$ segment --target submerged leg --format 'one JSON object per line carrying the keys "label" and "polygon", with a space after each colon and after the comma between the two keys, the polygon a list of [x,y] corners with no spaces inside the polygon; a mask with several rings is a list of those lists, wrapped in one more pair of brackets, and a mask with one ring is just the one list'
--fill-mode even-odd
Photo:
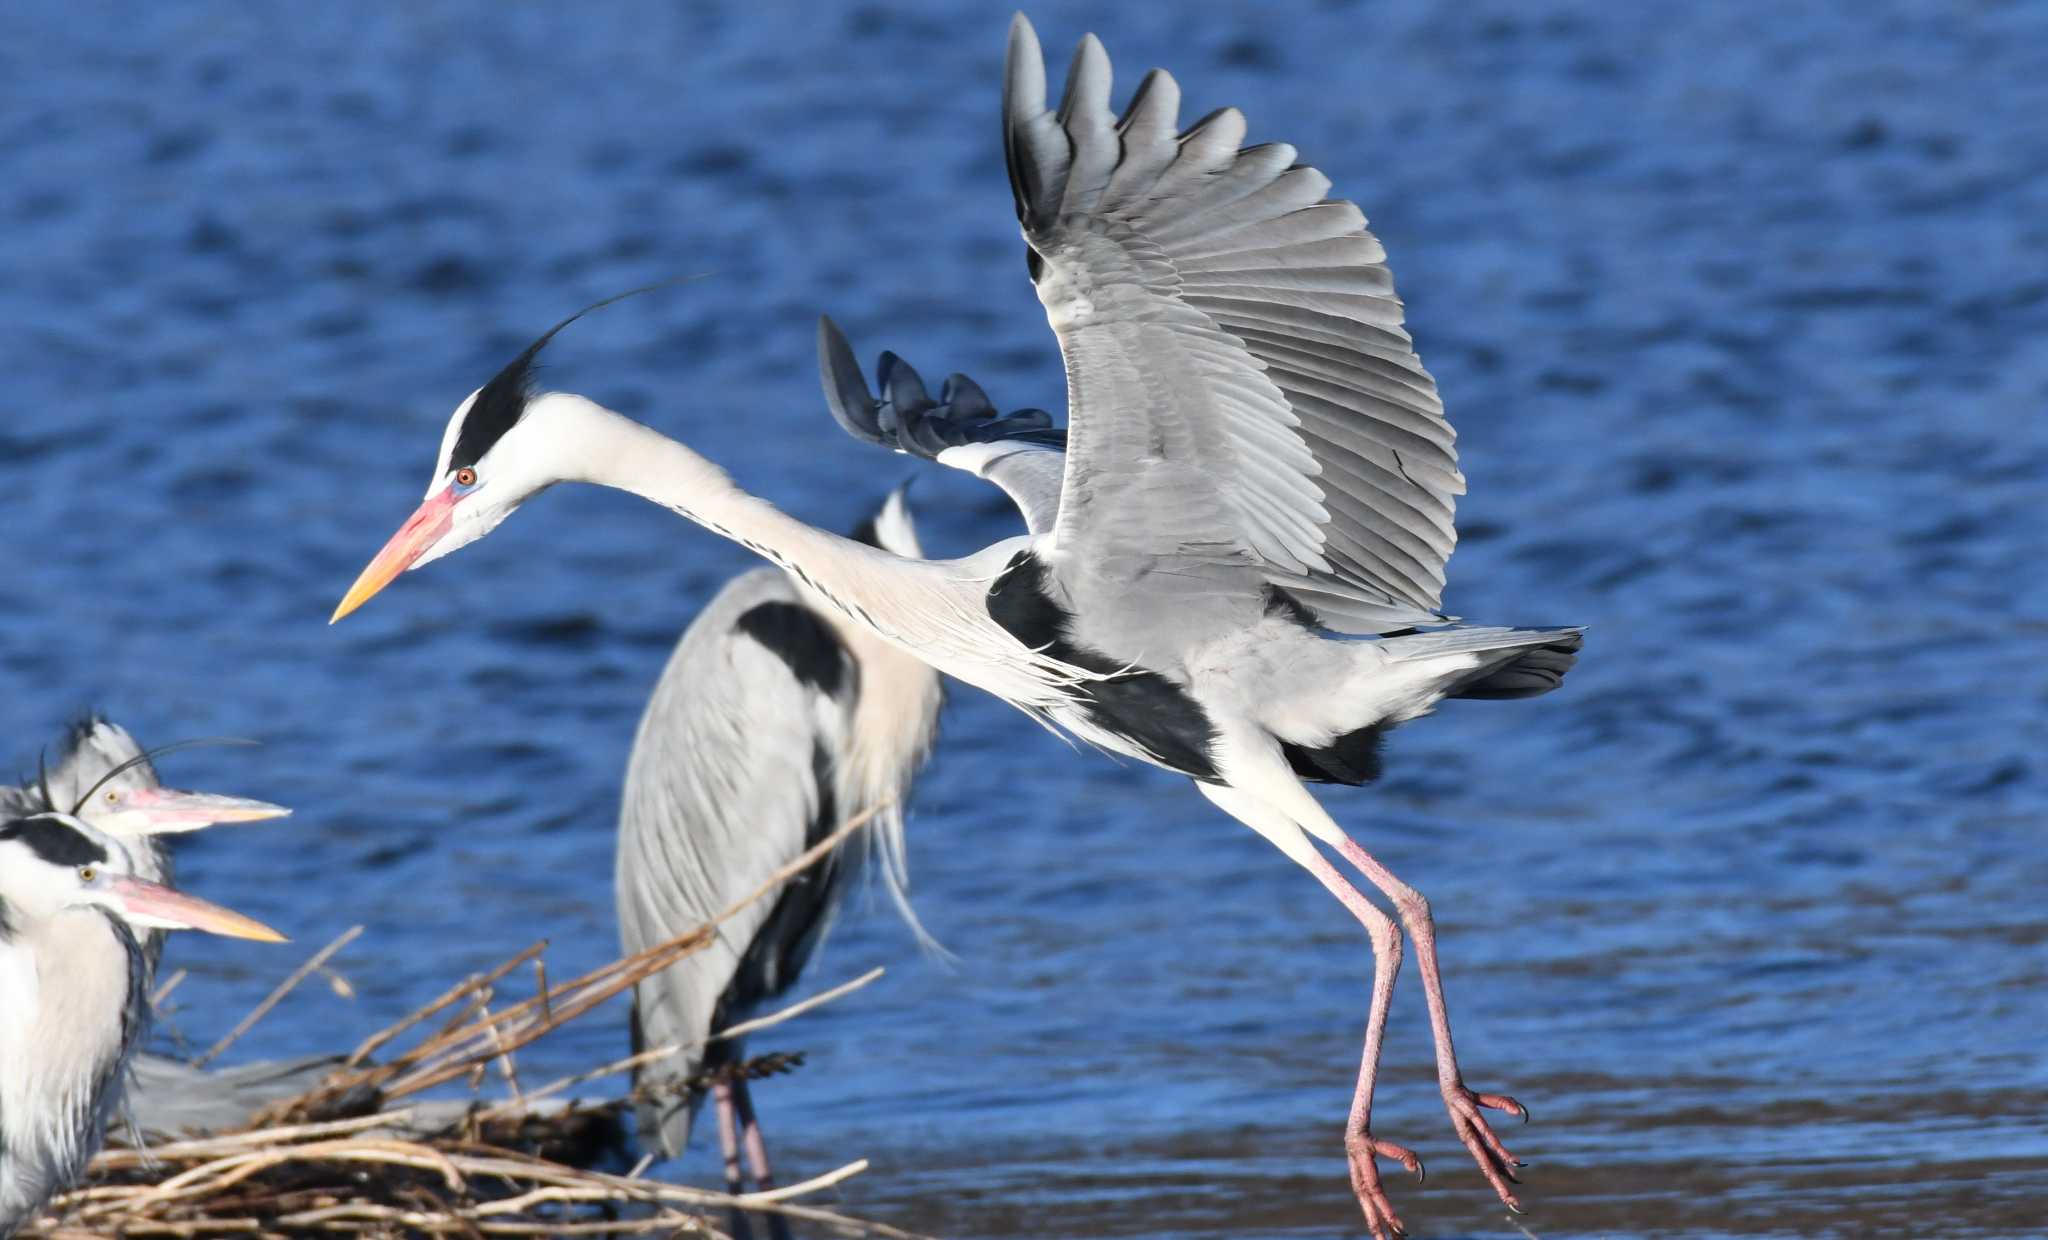
{"label": "submerged leg", "polygon": [[1420,1159],[1407,1148],[1373,1136],[1370,1130],[1372,1101],[1388,1011],[1402,955],[1400,933],[1393,920],[1354,887],[1314,847],[1290,817],[1239,788],[1198,782],[1197,786],[1208,799],[1282,849],[1291,858],[1311,871],[1365,926],[1373,947],[1374,971],[1361,1064],[1344,1138],[1352,1186],[1372,1234],[1379,1240],[1406,1234],[1381,1184],[1376,1158],[1392,1158],[1419,1176],[1423,1173]]}
{"label": "submerged leg", "polygon": [[[738,1195],[745,1191],[741,1170],[737,1115],[732,1083],[722,1081],[712,1086],[717,1118],[727,1194]],[[729,1228],[734,1240],[751,1240],[751,1230],[744,1212],[735,1208],[729,1211]]]}
{"label": "submerged leg", "polygon": [[1310,834],[1333,847],[1394,904],[1404,927],[1414,942],[1434,1038],[1440,1090],[1458,1136],[1506,1206],[1519,1212],[1522,1207],[1509,1186],[1517,1180],[1512,1170],[1522,1164],[1499,1141],[1481,1111],[1486,1107],[1528,1118],[1527,1110],[1507,1095],[1476,1094],[1464,1084],[1455,1053],[1438,967],[1433,921],[1425,898],[1401,881],[1349,837],[1301,782],[1282,766],[1277,772],[1262,767],[1255,785],[1257,794],[1273,802]]}
{"label": "submerged leg", "polygon": [[[740,1125],[741,1141],[757,1190],[767,1191],[775,1186],[763,1136],[751,1100],[750,1090],[746,1078],[740,1077],[732,1083],[731,1090]],[[767,1219],[771,1240],[790,1240],[787,1220],[781,1214],[769,1214]]]}

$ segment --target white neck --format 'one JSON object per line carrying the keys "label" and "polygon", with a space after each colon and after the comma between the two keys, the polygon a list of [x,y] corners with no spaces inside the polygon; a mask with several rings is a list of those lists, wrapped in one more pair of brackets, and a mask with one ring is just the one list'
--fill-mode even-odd
{"label": "white neck", "polygon": [[1038,708],[1065,701],[1056,684],[1074,672],[1024,647],[989,617],[983,596],[1007,552],[955,561],[910,560],[807,525],[737,486],[722,469],[682,444],[581,397],[552,392],[534,399],[526,418],[545,418],[557,477],[625,490],[665,507],[751,549],[792,574],[815,595],[862,628],[923,661],[1023,707]]}

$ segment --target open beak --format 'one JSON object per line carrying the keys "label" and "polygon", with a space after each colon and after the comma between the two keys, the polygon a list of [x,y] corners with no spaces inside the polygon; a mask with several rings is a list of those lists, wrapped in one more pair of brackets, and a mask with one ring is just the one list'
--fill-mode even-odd
{"label": "open beak", "polygon": [[247,823],[284,817],[293,812],[288,808],[258,800],[164,788],[129,789],[122,797],[122,808],[97,825],[112,831],[148,835],[190,831],[222,823]]}
{"label": "open beak", "polygon": [[452,523],[452,511],[457,499],[451,486],[424,502],[373,559],[353,584],[330,618],[330,625],[351,613],[383,589],[400,573],[412,566],[422,553],[446,534]]}
{"label": "open beak", "polygon": [[119,916],[134,926],[158,929],[194,929],[221,936],[269,942],[287,942],[286,937],[257,921],[222,907],[158,884],[132,878],[113,880],[109,887],[119,901]]}

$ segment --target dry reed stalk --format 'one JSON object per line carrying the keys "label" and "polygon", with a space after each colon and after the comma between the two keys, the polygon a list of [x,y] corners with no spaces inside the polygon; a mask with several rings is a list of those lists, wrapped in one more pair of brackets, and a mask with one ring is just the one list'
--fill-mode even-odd
{"label": "dry reed stalk", "polygon": [[[587,1128],[612,1124],[626,1103],[568,1104],[541,1112],[531,1105],[585,1081],[631,1069],[678,1048],[660,1048],[572,1075],[488,1108],[479,1104],[433,1133],[414,1131],[425,1113],[418,1105],[392,1109],[386,1104],[499,1062],[510,1077],[511,1053],[707,944],[723,921],[826,855],[871,815],[847,823],[704,926],[565,982],[550,983],[541,955],[545,941],[527,948],[491,971],[471,977],[359,1044],[344,1065],[306,1093],[263,1110],[240,1130],[165,1143],[148,1150],[105,1149],[92,1161],[90,1184],[60,1197],[22,1234],[48,1240],[104,1235],[187,1238],[229,1235],[276,1237],[688,1235],[727,1240],[710,1215],[728,1209],[780,1214],[852,1237],[924,1240],[909,1233],[804,1204],[799,1199],[829,1188],[867,1169],[862,1159],[810,1180],[765,1192],[737,1195],[587,1170],[501,1143],[538,1147]],[[714,1040],[773,1026],[873,982],[876,970],[769,1015],[716,1033]],[[222,1042],[230,1044],[355,935],[353,930],[302,966]],[[493,1010],[494,987],[531,960],[537,992],[528,1000]],[[440,1026],[380,1064],[365,1062],[438,1017]],[[769,1056],[780,1065],[801,1057]]]}

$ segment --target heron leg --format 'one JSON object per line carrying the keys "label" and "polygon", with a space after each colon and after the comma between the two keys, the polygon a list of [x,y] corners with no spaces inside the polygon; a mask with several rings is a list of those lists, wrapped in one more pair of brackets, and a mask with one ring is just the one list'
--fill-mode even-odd
{"label": "heron leg", "polygon": [[[762,1132],[751,1101],[750,1089],[745,1078],[741,1077],[732,1082],[731,1091],[740,1124],[741,1140],[757,1190],[766,1191],[774,1187],[774,1180]],[[769,1214],[767,1219],[771,1240],[790,1240],[787,1221],[781,1214]]]}
{"label": "heron leg", "polygon": [[1269,840],[1314,875],[1365,926],[1373,947],[1374,973],[1360,1069],[1345,1132],[1345,1146],[1353,1190],[1375,1240],[1406,1234],[1387,1196],[1377,1168],[1377,1157],[1392,1158],[1419,1176],[1423,1173],[1420,1159],[1407,1148],[1371,1135],[1370,1126],[1373,1094],[1392,994],[1402,955],[1400,931],[1392,919],[1352,885],[1314,846],[1292,818],[1241,788],[1198,782],[1197,787],[1213,803]]}
{"label": "heron leg", "polygon": [[[720,1081],[712,1087],[717,1117],[726,1188],[728,1194],[736,1196],[744,1191],[740,1160],[740,1145],[734,1087],[731,1082]],[[735,1207],[729,1210],[729,1226],[733,1240],[751,1240],[751,1229],[744,1211]]]}
{"label": "heron leg", "polygon": [[1465,1084],[1457,1061],[1438,965],[1433,919],[1426,899],[1348,837],[1336,844],[1341,855],[1393,902],[1414,944],[1425,992],[1435,1047],[1440,1090],[1457,1134],[1503,1202],[1519,1213],[1520,1204],[1508,1184],[1517,1180],[1513,1170],[1522,1165],[1504,1146],[1487,1121],[1481,1109],[1495,1109],[1527,1120],[1529,1111],[1509,1095],[1476,1093]]}
{"label": "heron leg", "polygon": [[1519,1213],[1522,1207],[1509,1185],[1517,1180],[1513,1170],[1522,1165],[1504,1146],[1483,1115],[1483,1109],[1493,1109],[1528,1119],[1528,1110],[1507,1095],[1475,1093],[1464,1084],[1456,1057],[1438,965],[1434,927],[1427,901],[1349,837],[1291,772],[1282,770],[1278,779],[1267,771],[1256,787],[1260,796],[1267,797],[1311,835],[1330,846],[1392,902],[1415,948],[1433,1033],[1440,1090],[1457,1134],[1505,1205]]}

